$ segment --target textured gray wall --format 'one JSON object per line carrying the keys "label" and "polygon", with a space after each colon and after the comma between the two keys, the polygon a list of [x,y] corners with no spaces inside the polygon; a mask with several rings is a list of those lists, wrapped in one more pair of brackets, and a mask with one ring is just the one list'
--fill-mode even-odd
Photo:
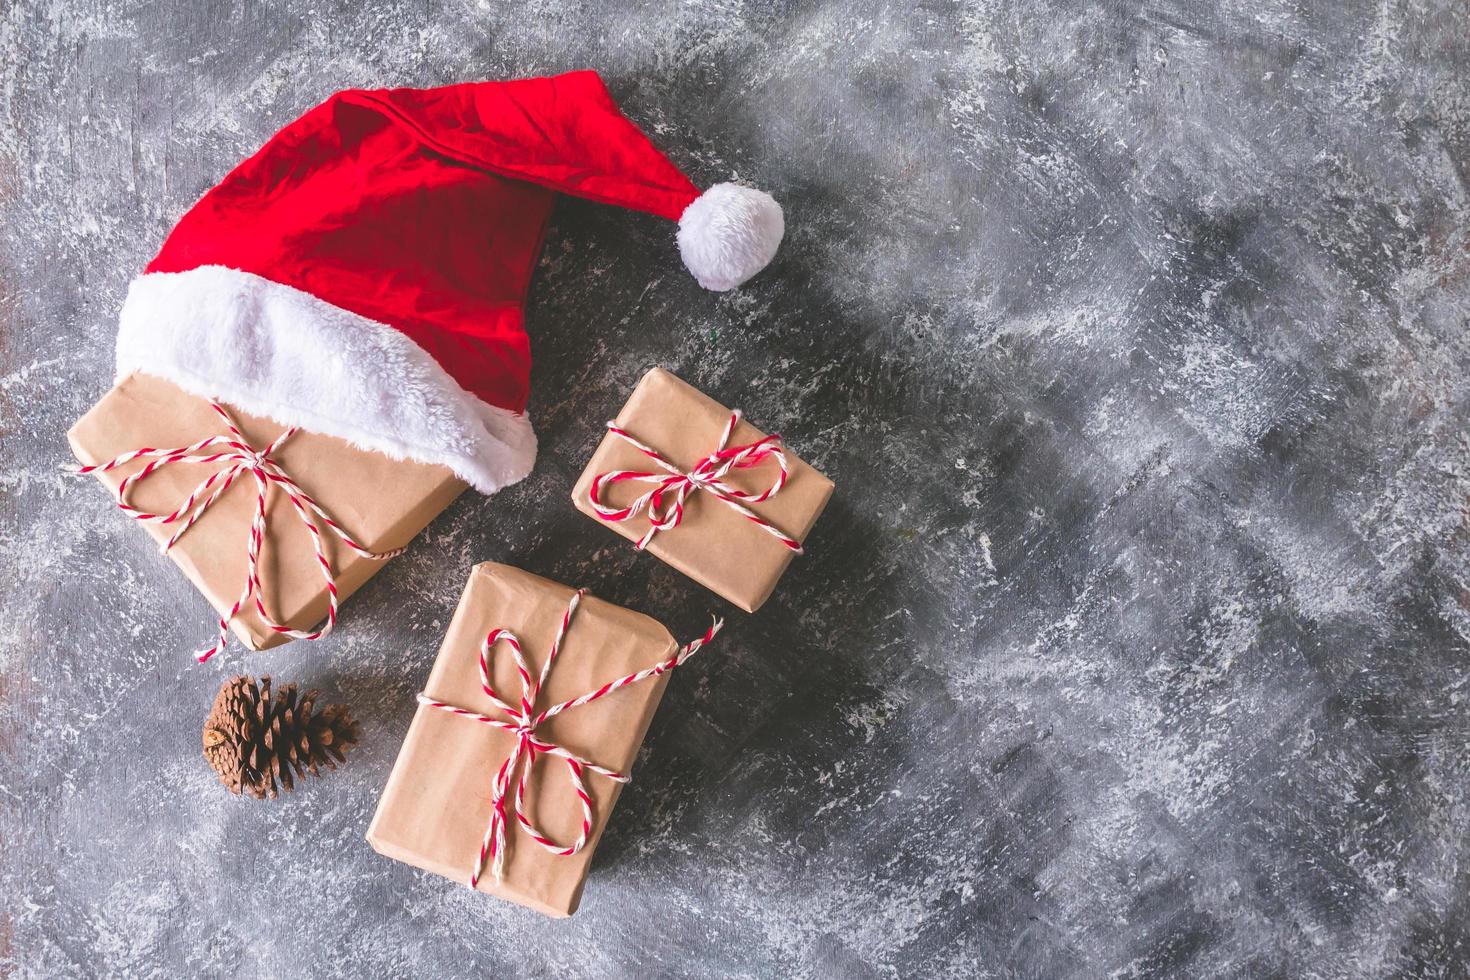
{"label": "textured gray wall", "polygon": [[[1470,646],[1467,164],[1470,160],[1470,13],[1461,1],[1171,0],[1154,3],[665,2],[615,11],[600,3],[274,3],[0,1],[0,964],[15,976],[556,976],[1463,977],[1470,973],[1470,776],[1466,657]],[[538,74],[597,66],[630,113],[701,183],[736,176],[772,190],[787,207],[790,235],[775,266],[741,292],[712,296],[682,273],[666,223],[572,200],[560,204],[532,299],[539,465],[532,479],[489,500],[466,496],[347,606],[346,625],[328,641],[194,667],[187,652],[210,632],[205,604],[90,483],[63,479],[64,429],[107,388],[115,314],[126,286],[195,196],[288,120],[337,89]],[[840,492],[772,603],[675,677],[575,919],[556,924],[375,856],[361,838],[468,566],[479,559],[509,561],[660,616],[687,635],[718,602],[572,511],[565,495],[600,431],[643,369],[662,363],[787,439],[837,480]],[[321,686],[362,716],[367,743],[344,770],[270,805],[229,798],[199,758],[199,728],[216,685],[236,668]]]}

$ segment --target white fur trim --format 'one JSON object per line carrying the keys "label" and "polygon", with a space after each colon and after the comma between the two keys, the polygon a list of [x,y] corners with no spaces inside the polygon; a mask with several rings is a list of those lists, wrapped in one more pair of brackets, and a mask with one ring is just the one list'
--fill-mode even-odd
{"label": "white fur trim", "polygon": [[249,273],[214,265],[184,272],[145,274],[132,282],[120,316],[116,363],[118,378],[136,371],[164,378],[201,397],[217,398],[252,414],[333,436],[392,457],[445,465],[486,495],[526,477],[534,462],[537,441],[527,416],[489,405],[459,386],[428,354],[399,331],[293,288]]}
{"label": "white fur trim", "polygon": [[677,238],[682,260],[701,285],[710,290],[725,291],[739,286],[764,268],[775,255],[784,234],[784,217],[779,204],[766,192],[730,183],[720,183],[708,189],[687,207],[680,218]]}

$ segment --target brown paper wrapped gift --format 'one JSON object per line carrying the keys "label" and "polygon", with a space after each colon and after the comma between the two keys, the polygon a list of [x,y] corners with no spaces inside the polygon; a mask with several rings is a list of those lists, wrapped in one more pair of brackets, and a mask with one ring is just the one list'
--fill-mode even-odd
{"label": "brown paper wrapped gift", "polygon": [[[420,703],[366,836],[375,850],[389,857],[468,885],[492,814],[492,783],[517,742],[513,733]],[[474,568],[424,689],[425,697],[487,716],[504,717],[482,691],[479,660],[481,645],[493,628],[509,629],[517,637],[532,675],[539,675],[574,590],[507,566],[486,562]],[[647,616],[586,596],[576,610],[536,705],[536,711],[595,690],[605,683],[667,660],[679,649],[667,629]],[[503,877],[498,884],[486,865],[476,888],[556,917],[569,916],[578,905],[594,851],[622,784],[592,771],[582,777],[592,800],[592,826],[586,845],[575,856],[560,856],[541,847],[510,817]],[[627,774],[667,684],[666,672],[617,690],[593,702],[574,707],[538,726],[534,735],[599,765]],[[525,797],[529,817],[549,839],[565,846],[577,840],[583,817],[562,758],[540,754],[533,766]],[[511,652],[501,640],[491,651],[492,686],[502,699],[518,706],[522,688]]]}
{"label": "brown paper wrapped gift", "polygon": [[[354,447],[339,439],[302,430],[287,440],[272,458],[362,546],[374,553],[403,547],[462,492],[466,485],[446,467],[396,459]],[[85,465],[95,465],[142,447],[180,448],[229,431],[208,402],[152,375],[134,374],[123,379],[68,432],[75,457]],[[222,617],[239,597],[246,576],[248,535],[256,500],[256,483],[247,473],[239,478],[167,552]],[[266,535],[259,574],[267,609],[285,626],[309,630],[327,617],[328,595],[310,536],[284,493],[274,487],[268,499]],[[129,489],[128,502],[139,510],[165,514],[174,511],[209,472],[208,464],[176,464],[161,467]],[[384,566],[384,562],[359,556],[324,529],[325,550],[334,568],[339,596],[344,599]],[[287,641],[286,637],[269,629],[250,602],[230,623],[235,633],[250,649],[266,649]],[[263,450],[285,427],[229,407],[230,414],[251,446]],[[147,464],[143,459],[95,476],[114,494],[121,481]],[[148,533],[162,545],[179,525],[143,523]]]}
{"label": "brown paper wrapped gift", "polygon": [[[689,494],[680,525],[655,533],[645,550],[748,612],[755,612],[768,598],[796,552],[708,492],[697,489]],[[616,424],[686,473],[715,450],[732,411],[661,368],[654,368],[644,376],[616,419]],[[789,477],[779,492],[749,509],[798,542],[803,541],[833,493],[833,482],[786,449]],[[575,507],[635,543],[651,526],[646,512],[624,521],[605,521],[593,508],[589,493],[598,474],[621,470],[662,472],[660,468],[629,442],[609,431],[600,444],[572,491]],[[745,492],[755,493],[770,485],[777,469],[772,461],[752,469],[732,471],[725,482]],[[626,504],[647,490],[650,485],[633,482],[612,485],[609,492],[616,505]],[[730,447],[749,445],[766,435],[742,419],[727,442]]]}

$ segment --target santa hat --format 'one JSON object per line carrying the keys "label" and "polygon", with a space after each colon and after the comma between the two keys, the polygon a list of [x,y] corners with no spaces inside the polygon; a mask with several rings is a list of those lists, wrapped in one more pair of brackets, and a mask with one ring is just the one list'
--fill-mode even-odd
{"label": "santa hat", "polygon": [[525,477],[535,458],[535,437],[526,414],[531,356],[523,319],[526,295],[557,191],[678,221],[678,247],[685,263],[704,287],[721,291],[739,285],[770,262],[784,233],[782,211],[769,195],[740,185],[718,184],[703,193],[622,114],[596,72],[582,71],[549,78],[465,84],[425,90],[344,90],[288,126],[211,190],[181,219],[143,275],[133,281],[120,316],[117,375],[138,371],[163,377],[196,394],[394,456],[445,465],[486,494]]}

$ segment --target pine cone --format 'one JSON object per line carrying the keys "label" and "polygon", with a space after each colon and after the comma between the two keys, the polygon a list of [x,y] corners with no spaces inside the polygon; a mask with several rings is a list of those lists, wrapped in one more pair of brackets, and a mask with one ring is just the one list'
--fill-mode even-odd
{"label": "pine cone", "polygon": [[203,731],[203,754],[225,786],[238,795],[244,791],[259,799],[278,796],[277,781],[288,791],[308,773],[320,776],[319,765],[332,769],[345,760],[345,751],[358,741],[359,728],[344,706],[332,705],[314,714],[314,702],[320,692],[313,690],[298,699],[296,684],[289,684],[278,690],[272,703],[270,676],[263,676],[259,683],[245,675],[226,682],[218,693]]}

